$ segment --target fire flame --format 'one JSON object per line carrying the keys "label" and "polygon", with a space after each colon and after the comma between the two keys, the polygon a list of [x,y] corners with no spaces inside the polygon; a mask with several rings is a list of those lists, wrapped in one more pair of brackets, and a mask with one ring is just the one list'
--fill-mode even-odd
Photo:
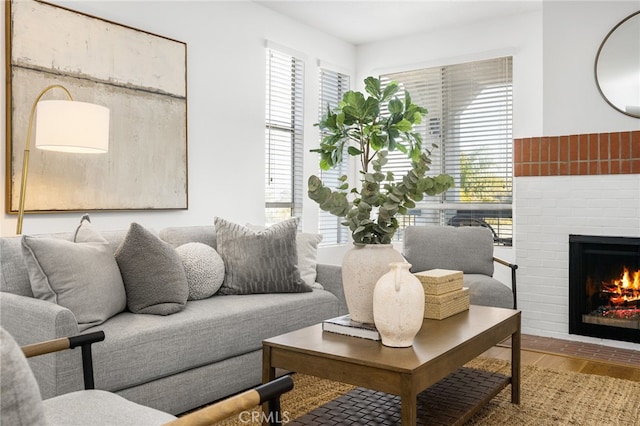
{"label": "fire flame", "polygon": [[620,279],[612,280],[610,283],[602,282],[602,288],[604,292],[611,294],[609,300],[613,305],[618,306],[632,304],[640,302],[640,270],[632,272],[629,271],[629,268],[624,267]]}

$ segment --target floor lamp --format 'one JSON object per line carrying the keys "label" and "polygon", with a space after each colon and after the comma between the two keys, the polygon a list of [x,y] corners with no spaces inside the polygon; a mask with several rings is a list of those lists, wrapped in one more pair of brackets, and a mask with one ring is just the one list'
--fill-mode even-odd
{"label": "floor lamp", "polygon": [[[26,143],[24,152],[17,227],[16,234],[20,235],[22,230],[31,138],[35,118],[35,144],[38,149],[76,153],[104,153],[108,152],[109,132],[109,109],[105,107],[88,103],[74,101],[69,91],[61,85],[51,85],[42,90],[35,100],[30,113]],[[63,90],[67,96],[68,100],[40,100],[49,91],[57,88]]]}

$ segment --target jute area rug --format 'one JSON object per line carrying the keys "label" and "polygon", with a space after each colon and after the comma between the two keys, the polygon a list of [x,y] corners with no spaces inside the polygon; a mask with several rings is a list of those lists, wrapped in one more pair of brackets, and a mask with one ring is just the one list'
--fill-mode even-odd
{"label": "jute area rug", "polygon": [[[523,425],[542,426],[547,425],[640,426],[640,383],[616,378],[539,368],[534,366],[521,366],[521,405],[515,405],[510,402],[511,392],[509,385],[504,389],[468,421],[465,425]],[[316,409],[335,400],[343,399],[359,390],[352,386],[300,374],[294,374],[294,390],[282,396],[282,421],[291,425],[319,424],[307,421],[314,416],[306,414],[322,412]],[[466,367],[510,375],[510,365],[507,361],[485,358],[478,358],[469,363]],[[382,422],[370,419],[356,420],[364,411],[353,411],[348,422],[335,421],[330,424],[374,425],[379,424],[399,424],[397,414],[382,416],[387,418]],[[250,421],[251,416],[247,413],[219,424],[226,426],[243,426],[260,423],[259,411],[255,413],[255,422]],[[395,406],[389,406],[389,398],[382,403],[382,409],[376,406],[375,392],[367,411],[399,411],[399,399],[390,399]],[[418,419],[419,424],[430,424],[429,419]]]}

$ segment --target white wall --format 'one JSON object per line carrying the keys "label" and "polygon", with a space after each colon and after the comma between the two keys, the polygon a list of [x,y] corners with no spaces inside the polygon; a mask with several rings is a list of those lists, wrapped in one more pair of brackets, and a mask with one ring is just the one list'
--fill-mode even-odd
{"label": "white wall", "polygon": [[[523,333],[640,349],[640,345],[585,337],[568,334],[568,234],[603,235],[640,237],[640,174],[630,175],[524,177],[515,178],[516,227],[516,259],[520,268],[518,272],[519,306],[523,312]],[[522,134],[522,137],[563,135],[635,130],[640,129],[640,119],[631,118],[611,108],[600,96],[594,78],[594,64],[597,51],[604,37],[618,22],[640,8],[640,2],[636,0],[623,2],[545,2],[543,10],[543,53],[544,65],[543,104],[543,127],[540,133]]]}
{"label": "white wall", "polygon": [[[265,94],[265,40],[270,40],[305,55],[305,152],[318,143],[317,128],[312,127],[317,120],[318,74],[318,59],[337,65],[343,70],[354,70],[355,47],[288,19],[252,2],[220,1],[210,2],[192,1],[53,1],[65,7],[187,43],[189,208],[185,211],[161,211],[95,212],[91,214],[94,225],[100,229],[124,229],[133,221],[158,229],[168,225],[211,224],[217,215],[239,222],[264,223],[264,116]],[[25,215],[24,233],[56,232],[73,229],[80,217],[79,213]],[[316,204],[305,197],[303,224],[305,230],[316,231]],[[14,235],[16,216],[3,214],[0,218],[0,235]],[[317,160],[309,154],[305,162],[305,176],[317,170]],[[0,175],[5,176],[5,152],[3,148]],[[0,199],[5,200],[5,186],[0,185]],[[4,129],[5,105],[3,101],[1,115]],[[2,84],[0,95],[4,100],[5,92]],[[0,75],[5,79],[4,66]],[[4,6],[1,20],[4,26]]]}
{"label": "white wall", "polygon": [[522,137],[562,135],[632,130],[640,129],[640,120],[620,113],[608,105],[598,92],[594,74],[594,69],[596,54],[603,40],[611,29],[624,18],[640,9],[640,0],[626,1],[561,1],[545,2],[543,8],[543,57],[544,69],[543,104],[544,130],[543,134],[531,133]]}
{"label": "white wall", "polygon": [[468,25],[415,35],[408,37],[358,46],[357,53],[358,81],[362,81],[366,76],[389,72],[403,71],[436,66],[448,65],[503,56],[513,56],[514,95],[514,138],[540,132],[542,128],[542,12],[538,11],[525,14],[478,22]]}

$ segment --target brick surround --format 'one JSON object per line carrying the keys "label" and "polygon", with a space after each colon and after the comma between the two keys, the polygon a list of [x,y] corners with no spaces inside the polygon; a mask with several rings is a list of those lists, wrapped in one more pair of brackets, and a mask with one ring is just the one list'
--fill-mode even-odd
{"label": "brick surround", "polygon": [[600,133],[558,136],[523,138],[514,140],[514,173],[515,177],[532,176],[600,175],[615,174],[640,174],[640,131],[626,131],[624,132]]}
{"label": "brick surround", "polygon": [[514,179],[516,211],[514,248],[518,266],[518,304],[523,313],[522,332],[530,335],[584,342],[640,351],[640,344],[568,334],[568,240],[570,234],[613,236],[640,237],[640,130],[631,131],[536,137],[514,139]]}

